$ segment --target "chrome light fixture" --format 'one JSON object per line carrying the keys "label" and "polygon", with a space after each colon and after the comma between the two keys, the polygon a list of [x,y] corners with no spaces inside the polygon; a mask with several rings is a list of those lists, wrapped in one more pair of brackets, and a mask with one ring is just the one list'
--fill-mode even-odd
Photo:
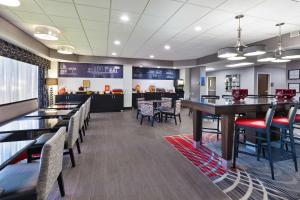
{"label": "chrome light fixture", "polygon": [[60,31],[57,28],[48,26],[37,26],[35,27],[34,36],[40,39],[45,40],[53,41],[58,40]]}
{"label": "chrome light fixture", "polygon": [[283,52],[282,53],[282,59],[300,59],[300,49],[290,49],[292,50],[287,50]]}
{"label": "chrome light fixture", "polygon": [[268,53],[258,56],[258,57],[257,61],[260,62],[269,62],[275,60],[274,54],[272,52],[268,52]]}
{"label": "chrome light fixture", "polygon": [[[265,53],[265,46],[261,45],[256,45],[248,47],[242,43],[241,34],[242,31],[240,23],[242,17],[243,19],[244,15],[239,15],[234,18],[238,20],[238,27],[237,31],[238,33],[237,38],[237,42],[235,46],[236,47],[231,47],[223,48],[218,50],[218,57],[221,58],[225,58],[229,60],[243,60],[247,58],[244,56],[254,56],[261,55]],[[232,58],[235,57],[237,58]]]}
{"label": "chrome light fixture", "polygon": [[20,6],[20,1],[18,0],[0,0],[0,5],[2,5],[12,7],[16,7]]}
{"label": "chrome light fixture", "polygon": [[58,53],[63,54],[73,54],[75,50],[76,49],[72,46],[66,45],[60,45],[59,47],[58,45],[57,51]]}

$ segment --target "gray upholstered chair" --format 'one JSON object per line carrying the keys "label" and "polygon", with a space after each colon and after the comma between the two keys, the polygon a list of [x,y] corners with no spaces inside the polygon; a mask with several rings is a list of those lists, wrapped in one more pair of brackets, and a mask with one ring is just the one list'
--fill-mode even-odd
{"label": "gray upholstered chair", "polygon": [[72,166],[73,167],[75,167],[75,161],[73,149],[73,148],[76,143],[78,152],[80,155],[81,151],[79,141],[79,132],[80,118],[80,114],[81,113],[77,112],[70,118],[68,129],[68,133],[67,131],[65,142],[65,148],[68,149],[68,152],[70,155]]}
{"label": "gray upholstered chair", "polygon": [[90,111],[91,101],[91,97],[89,97],[87,101],[87,109],[86,120],[87,126],[89,124],[90,116]]}
{"label": "gray upholstered chair", "polygon": [[170,98],[162,97],[161,100],[162,100],[161,104],[161,108],[172,108],[172,98]]}
{"label": "gray upholstered chair", "polygon": [[86,106],[84,120],[85,129],[87,129],[88,125],[88,118],[90,110],[90,97],[86,102],[85,104]]}
{"label": "gray upholstered chair", "polygon": [[148,117],[149,121],[151,118],[151,124],[153,127],[155,119],[158,119],[160,122],[160,112],[154,109],[154,106],[152,102],[148,102],[144,101],[141,105],[141,119],[140,123],[142,126],[143,120],[146,117]]}
{"label": "gray upholstered chair", "polygon": [[137,98],[137,110],[136,119],[138,119],[141,109],[141,105],[145,100],[145,98]]}
{"label": "gray upholstered chair", "polygon": [[2,188],[2,192],[0,195],[0,200],[47,200],[55,182],[58,181],[61,196],[65,195],[63,179],[62,174],[62,170],[63,152],[65,139],[66,127],[61,127],[55,134],[51,139],[46,142],[42,150],[41,157],[41,161],[38,163],[20,164],[10,165],[0,171],[0,188]]}
{"label": "gray upholstered chair", "polygon": [[85,129],[86,131],[85,124],[85,116],[86,108],[86,104],[83,104],[81,107],[82,110],[81,111],[79,125],[79,129],[81,135],[82,133],[85,137]]}
{"label": "gray upholstered chair", "polygon": [[175,107],[173,108],[162,108],[160,109],[161,115],[162,118],[166,118],[165,119],[166,122],[168,118],[173,118],[175,122],[176,126],[177,125],[177,121],[176,117],[178,117],[181,124],[181,114],[180,116],[181,108],[181,100],[176,100],[175,105]]}

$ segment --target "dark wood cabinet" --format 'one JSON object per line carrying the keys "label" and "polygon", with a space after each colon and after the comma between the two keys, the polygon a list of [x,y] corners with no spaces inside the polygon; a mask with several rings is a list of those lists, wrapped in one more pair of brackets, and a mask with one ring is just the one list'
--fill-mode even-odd
{"label": "dark wood cabinet", "polygon": [[103,112],[118,112],[122,110],[123,110],[124,99],[124,95],[122,94],[95,94],[91,95],[83,94],[68,94],[66,95],[56,95],[55,98],[55,102],[75,101],[79,101],[83,102],[87,100],[90,96],[92,97],[91,106],[91,111],[92,113]]}

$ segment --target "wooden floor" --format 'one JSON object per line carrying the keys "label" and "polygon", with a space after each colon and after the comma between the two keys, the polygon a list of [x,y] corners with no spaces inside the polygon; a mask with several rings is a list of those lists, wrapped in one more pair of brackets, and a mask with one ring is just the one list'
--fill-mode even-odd
{"label": "wooden floor", "polygon": [[[183,121],[180,125],[176,126],[173,121],[161,124],[155,124],[155,128],[150,126],[146,121],[141,127],[135,117],[135,111],[126,111],[118,113],[106,113],[92,114],[90,124],[82,148],[82,154],[75,154],[77,167],[71,168],[70,162],[68,156],[65,156],[63,174],[65,183],[66,195],[64,199],[81,200],[140,200],[211,200],[228,199],[206,176],[198,172],[196,168],[187,160],[177,152],[163,139],[163,135],[173,135],[181,133],[192,133],[192,120],[187,115],[187,111],[183,115]],[[57,184],[51,194],[49,199],[60,199]]]}

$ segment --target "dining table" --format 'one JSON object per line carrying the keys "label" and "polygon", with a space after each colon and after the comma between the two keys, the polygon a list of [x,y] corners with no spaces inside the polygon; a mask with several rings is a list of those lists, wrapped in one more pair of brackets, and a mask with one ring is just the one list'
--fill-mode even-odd
{"label": "dining table", "polygon": [[26,115],[24,116],[27,117],[32,117],[49,118],[65,118],[70,117],[71,113],[74,110],[63,110],[47,109],[40,109]]}
{"label": "dining table", "polygon": [[82,104],[82,102],[80,101],[65,101],[61,102],[56,102],[55,105],[77,105],[78,106]]}
{"label": "dining table", "polygon": [[48,109],[63,110],[73,110],[79,107],[77,106],[79,105],[74,105],[69,104],[65,105],[51,105],[45,108]]}
{"label": "dining table", "polygon": [[0,134],[12,133],[15,138],[19,140],[24,139],[34,139],[41,135],[42,133],[53,130],[60,120],[56,118],[45,119],[41,118],[22,118],[14,120],[13,120],[0,126]]}
{"label": "dining table", "polygon": [[193,144],[195,148],[199,148],[202,144],[202,128],[203,114],[206,113],[217,115],[219,115],[221,119],[221,147],[222,157],[226,165],[230,167],[231,163],[233,150],[234,126],[235,118],[237,114],[245,114],[246,116],[255,117],[259,113],[266,112],[272,103],[276,103],[276,110],[287,111],[291,104],[299,103],[296,99],[284,100],[272,98],[246,98],[243,100],[236,101],[231,98],[209,99],[196,98],[194,99],[186,100],[182,100],[182,106],[189,108],[193,110]]}
{"label": "dining table", "polygon": [[0,142],[0,170],[1,170],[7,166],[11,162],[21,154],[27,150],[30,146],[36,142],[36,140],[25,140],[21,141],[4,142]]}

